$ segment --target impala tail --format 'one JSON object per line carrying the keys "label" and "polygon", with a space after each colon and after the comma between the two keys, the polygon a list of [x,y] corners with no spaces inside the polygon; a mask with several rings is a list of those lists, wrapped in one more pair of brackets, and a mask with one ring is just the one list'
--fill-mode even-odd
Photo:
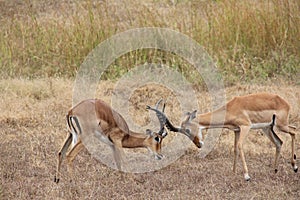
{"label": "impala tail", "polygon": [[274,113],[273,115],[271,124],[272,128],[275,126],[276,115]]}

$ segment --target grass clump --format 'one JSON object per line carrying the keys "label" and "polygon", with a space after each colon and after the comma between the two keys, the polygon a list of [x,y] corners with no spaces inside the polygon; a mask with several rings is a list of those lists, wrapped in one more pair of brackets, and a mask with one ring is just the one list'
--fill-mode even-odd
{"label": "grass clump", "polygon": [[264,79],[280,75],[291,78],[292,74],[299,74],[299,48],[300,44],[298,39],[300,35],[299,30],[300,23],[299,18],[300,15],[299,10],[300,5],[298,1],[242,1],[220,1],[216,10],[215,6],[210,8],[215,11],[208,12],[210,41],[209,40],[210,51],[214,51],[220,67],[224,71],[228,78],[249,80],[254,79]]}
{"label": "grass clump", "polygon": [[[113,1],[106,2],[87,0],[78,2],[56,1],[49,3],[43,1],[33,0],[20,3],[16,1],[4,2],[2,8],[0,34],[0,76],[23,77],[58,76],[73,77],[89,52],[101,42],[115,34],[129,29],[143,27],[167,27],[182,32],[194,39],[207,50],[217,64],[225,79],[228,84],[242,81],[263,80],[280,77],[291,80],[296,80],[300,72],[300,40],[300,3],[296,0],[277,0],[265,1],[261,0],[249,1],[230,0],[208,1],[153,1],[149,0],[142,3],[134,1],[119,2]],[[179,69],[184,74],[188,74],[191,69],[188,64],[168,53],[139,50],[141,51],[128,53],[116,61],[108,71],[106,78],[116,78],[138,64],[148,62],[160,62]],[[190,80],[196,81],[195,77]]]}

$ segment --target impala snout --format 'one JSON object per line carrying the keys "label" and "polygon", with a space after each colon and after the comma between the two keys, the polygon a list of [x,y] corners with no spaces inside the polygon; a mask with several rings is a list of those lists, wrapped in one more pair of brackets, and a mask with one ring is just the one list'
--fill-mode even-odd
{"label": "impala snout", "polygon": [[200,141],[200,147],[201,149],[203,145],[204,147],[204,142],[202,141]]}
{"label": "impala snout", "polygon": [[154,147],[156,148],[148,148],[149,151],[153,154],[155,159],[158,160],[164,159],[162,158],[164,157],[161,153],[161,147],[159,146]]}
{"label": "impala snout", "polygon": [[198,138],[200,137],[195,136],[193,140],[193,142],[198,148],[202,148],[202,147],[204,144],[205,143]]}

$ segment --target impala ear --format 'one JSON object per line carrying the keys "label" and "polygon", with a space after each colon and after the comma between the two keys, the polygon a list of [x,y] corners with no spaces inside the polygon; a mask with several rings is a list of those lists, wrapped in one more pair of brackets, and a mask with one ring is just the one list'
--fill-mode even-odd
{"label": "impala ear", "polygon": [[164,129],[161,135],[162,137],[163,138],[167,136],[168,134],[168,132]]}
{"label": "impala ear", "polygon": [[197,110],[195,110],[191,113],[190,118],[191,120],[196,118]]}
{"label": "impala ear", "polygon": [[188,121],[191,122],[194,118],[195,120],[196,116],[197,110],[193,110],[195,111],[190,112],[189,111],[187,115],[189,116]]}
{"label": "impala ear", "polygon": [[150,136],[154,135],[153,134],[153,131],[149,129],[146,129],[146,134]]}

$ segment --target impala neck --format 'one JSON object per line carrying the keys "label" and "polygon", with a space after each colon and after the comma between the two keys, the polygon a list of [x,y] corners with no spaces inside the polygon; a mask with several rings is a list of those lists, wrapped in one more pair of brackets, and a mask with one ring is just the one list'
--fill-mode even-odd
{"label": "impala neck", "polygon": [[145,147],[145,145],[144,143],[147,137],[148,136],[140,133],[138,133],[131,131],[130,130],[130,134],[128,134],[123,138],[122,143],[122,147],[127,148],[132,148]]}
{"label": "impala neck", "polygon": [[223,127],[226,123],[226,118],[225,120],[226,115],[226,111],[225,107],[223,107],[219,109],[212,112],[210,112],[198,115],[199,122],[200,126],[202,126],[205,128],[218,128]]}

